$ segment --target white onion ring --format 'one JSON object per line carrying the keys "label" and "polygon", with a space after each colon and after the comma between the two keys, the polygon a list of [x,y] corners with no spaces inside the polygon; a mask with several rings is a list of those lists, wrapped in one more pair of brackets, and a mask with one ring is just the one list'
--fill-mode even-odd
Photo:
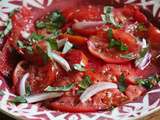
{"label": "white onion ring", "polygon": [[53,98],[55,98],[59,97],[63,95],[63,93],[57,92],[50,92],[48,93],[43,93],[29,96],[25,97],[25,98],[27,101],[27,103],[34,103],[45,100]]}
{"label": "white onion ring", "polygon": [[104,21],[84,21],[80,22],[77,22],[72,25],[72,28],[75,29],[83,29],[91,27],[94,27],[105,24],[102,22]]}
{"label": "white onion ring", "polygon": [[64,38],[65,39],[61,39],[56,41],[58,46],[58,48],[60,48],[65,45],[66,41],[68,41],[68,39]]}
{"label": "white onion ring", "polygon": [[49,52],[48,53],[49,57],[54,59],[55,61],[61,65],[63,69],[67,71],[67,72],[71,70],[69,63],[62,57],[59,55],[51,51]]}
{"label": "white onion ring", "polygon": [[92,85],[85,90],[80,97],[80,99],[82,103],[86,102],[89,98],[101,91],[114,88],[118,88],[117,84],[109,82],[99,82],[97,83]]}
{"label": "white onion ring", "polygon": [[28,73],[24,74],[24,75],[20,81],[19,88],[19,92],[20,96],[25,96],[26,94],[26,82],[29,77],[29,73]]}
{"label": "white onion ring", "polygon": [[152,53],[147,52],[143,58],[138,59],[135,61],[135,65],[140,69],[143,70],[150,64],[152,55],[150,54]]}

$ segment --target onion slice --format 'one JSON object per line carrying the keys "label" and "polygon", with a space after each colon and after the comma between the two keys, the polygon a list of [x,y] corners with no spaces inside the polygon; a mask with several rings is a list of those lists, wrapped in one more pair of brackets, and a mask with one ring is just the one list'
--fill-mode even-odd
{"label": "onion slice", "polygon": [[25,96],[26,94],[26,82],[29,77],[29,73],[28,73],[24,74],[24,75],[20,81],[19,88],[19,92],[20,96]]}
{"label": "onion slice", "polygon": [[57,54],[52,51],[48,51],[48,56],[52,59],[53,59],[62,66],[63,69],[67,71],[67,72],[71,70],[69,63],[62,57],[61,56]]}
{"label": "onion slice", "polygon": [[55,98],[59,97],[63,95],[63,93],[59,92],[51,92],[47,93],[43,93],[29,96],[25,97],[25,98],[27,101],[27,103],[35,103],[41,101],[47,100],[48,99]]}
{"label": "onion slice", "polygon": [[109,82],[101,82],[94,84],[89,87],[84,91],[80,97],[81,102],[84,103],[85,102],[91,97],[99,92],[107,89],[118,88],[117,84]]}
{"label": "onion slice", "polygon": [[72,28],[75,29],[83,29],[92,27],[96,27],[104,24],[103,21],[84,21],[80,22],[77,22],[72,25]]}
{"label": "onion slice", "polygon": [[152,53],[147,52],[143,58],[138,59],[135,61],[135,65],[140,69],[143,70],[150,64],[152,55],[150,54]]}

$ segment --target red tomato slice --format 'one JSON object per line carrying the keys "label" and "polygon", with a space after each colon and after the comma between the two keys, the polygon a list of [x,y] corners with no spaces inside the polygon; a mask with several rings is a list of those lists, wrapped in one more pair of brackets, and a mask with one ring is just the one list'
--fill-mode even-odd
{"label": "red tomato slice", "polygon": [[78,8],[71,8],[67,10],[63,11],[63,14],[68,21],[79,20],[79,21],[86,20],[91,20],[89,21],[93,20],[93,21],[97,20],[101,20],[101,16],[103,8],[104,7],[98,6],[92,6],[90,5],[86,7],[87,6],[82,6],[82,5]]}
{"label": "red tomato slice", "polygon": [[133,85],[129,85],[126,90],[125,93],[131,101],[132,100],[133,100],[139,97],[140,96],[146,91],[145,88],[144,88],[140,86]]}
{"label": "red tomato slice", "polygon": [[159,44],[160,42],[160,30],[155,27],[152,25],[151,24],[148,30],[148,35],[151,45],[152,49],[155,49],[160,50]]}
{"label": "red tomato slice", "polygon": [[88,59],[83,52],[79,50],[74,49],[72,50],[71,50],[67,53],[65,55],[66,60],[68,61],[70,65],[79,64],[83,63],[85,66],[88,64]]}
{"label": "red tomato slice", "polygon": [[89,41],[87,42],[88,44],[88,48],[91,54],[103,60],[108,63],[123,63],[131,60],[129,59],[128,59],[120,57],[120,54],[124,55],[125,54],[133,53],[134,57],[135,56],[139,53],[138,50],[139,52],[139,47],[136,42],[134,38],[133,40],[133,36],[132,38],[128,33],[125,33],[120,30],[114,30],[113,33],[113,35],[116,39],[117,40],[121,41],[127,45],[128,46],[128,50],[126,51],[122,51],[112,48],[113,49],[109,49],[108,42],[108,40],[99,38],[100,37],[91,37]]}
{"label": "red tomato slice", "polygon": [[36,93],[40,93],[40,92],[44,91],[44,90],[47,86],[52,85],[56,78],[57,70],[57,69],[51,62],[47,64],[40,67],[41,66],[32,65],[28,65],[28,63],[24,61],[22,61],[18,63],[14,71],[13,76],[13,82],[17,92],[19,95],[19,90],[17,86],[19,86],[20,81],[25,73],[29,72],[30,76],[29,74],[29,81],[31,88],[31,92],[32,94]]}
{"label": "red tomato slice", "polygon": [[132,17],[137,21],[143,23],[148,23],[147,17],[141,12],[137,6],[132,5],[129,5],[125,6],[123,9],[122,7],[122,12],[127,18]]}
{"label": "red tomato slice", "polygon": [[[86,105],[88,104],[84,105],[85,104],[72,103],[76,101],[79,102],[78,99],[78,97],[64,97],[59,100],[55,100],[57,101],[51,103],[50,106],[51,109],[55,110],[59,110],[65,112],[74,112],[72,113],[77,112],[95,112],[98,110],[91,105]],[[76,99],[78,100],[75,100]]]}
{"label": "red tomato slice", "polygon": [[32,92],[33,93],[38,93],[43,92],[46,87],[53,84],[56,79],[56,76],[58,71],[56,67],[55,66],[57,65],[53,65],[53,63],[51,62],[41,67],[35,66],[31,66],[29,69],[30,76],[29,79],[30,84]]}
{"label": "red tomato slice", "polygon": [[34,26],[31,12],[30,10],[24,7],[21,9],[20,10],[20,11],[14,13],[12,17],[11,16],[13,28],[12,29],[10,38],[10,42],[18,51],[18,52],[22,53],[19,51],[22,51],[18,48],[17,44],[17,40],[21,40],[22,38],[21,32],[23,31],[32,32],[34,31]]}
{"label": "red tomato slice", "polygon": [[71,42],[76,45],[82,45],[86,43],[87,42],[87,38],[85,37],[80,36],[76,35],[64,34],[60,35],[59,37],[63,39],[64,38],[66,38]]}

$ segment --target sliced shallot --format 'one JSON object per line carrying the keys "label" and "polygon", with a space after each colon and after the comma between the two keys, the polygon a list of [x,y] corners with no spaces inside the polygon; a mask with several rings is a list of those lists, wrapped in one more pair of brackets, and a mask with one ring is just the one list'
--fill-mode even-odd
{"label": "sliced shallot", "polygon": [[84,21],[80,22],[77,22],[73,24],[72,28],[75,29],[83,29],[87,28],[96,27],[104,24],[103,21]]}
{"label": "sliced shallot", "polygon": [[47,93],[43,93],[29,96],[25,97],[25,98],[27,101],[27,103],[35,103],[41,101],[47,100],[48,99],[55,98],[59,97],[63,95],[63,93],[57,92],[51,92]]}
{"label": "sliced shallot", "polygon": [[67,72],[71,70],[69,63],[62,57],[59,55],[51,51],[49,52],[48,53],[49,57],[53,59],[62,66],[63,69],[67,71]]}
{"label": "sliced shallot", "polygon": [[80,99],[82,103],[86,102],[89,98],[101,91],[109,89],[118,88],[117,84],[109,82],[101,82],[94,84],[89,87],[84,91],[80,97]]}
{"label": "sliced shallot", "polygon": [[20,96],[25,96],[26,94],[26,82],[29,77],[29,73],[28,73],[24,74],[24,75],[20,81],[19,88],[19,92]]}

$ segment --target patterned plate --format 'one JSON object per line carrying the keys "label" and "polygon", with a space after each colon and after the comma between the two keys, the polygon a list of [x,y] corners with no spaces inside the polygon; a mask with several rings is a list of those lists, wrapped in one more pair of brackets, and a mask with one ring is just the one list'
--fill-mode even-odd
{"label": "patterned plate", "polygon": [[[116,108],[111,111],[98,112],[94,113],[68,113],[56,111],[52,111],[45,108],[39,107],[39,104],[21,104],[17,106],[8,102],[7,101],[13,97],[15,97],[15,95],[10,92],[9,88],[6,83],[5,79],[2,77],[0,77],[0,90],[3,90],[3,94],[1,91],[0,94],[0,110],[5,113],[15,118],[21,119],[40,120],[107,120],[121,120],[119,119],[128,120],[139,118],[143,116],[145,116],[160,109],[160,84],[153,89],[146,93],[146,95],[139,98],[133,102],[124,105]],[[0,0],[0,27],[6,26],[5,25],[8,18],[8,13],[9,13],[15,9],[21,7],[22,5],[28,7],[32,9],[44,9],[49,6],[58,2],[63,1],[61,0]],[[116,3],[121,3],[122,5],[122,1],[124,1],[123,5],[124,4],[136,4],[146,11],[147,15],[152,19],[150,20],[155,22],[153,23],[159,25],[160,17],[160,0],[116,0]],[[65,2],[69,4],[69,1],[65,0],[67,1]]]}

